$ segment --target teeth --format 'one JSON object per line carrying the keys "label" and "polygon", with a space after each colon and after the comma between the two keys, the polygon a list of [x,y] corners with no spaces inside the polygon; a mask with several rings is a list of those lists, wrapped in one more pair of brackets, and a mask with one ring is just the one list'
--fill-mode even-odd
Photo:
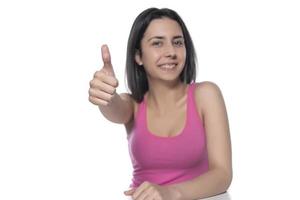
{"label": "teeth", "polygon": [[175,67],[175,64],[166,64],[159,66],[162,68],[168,69],[171,69]]}

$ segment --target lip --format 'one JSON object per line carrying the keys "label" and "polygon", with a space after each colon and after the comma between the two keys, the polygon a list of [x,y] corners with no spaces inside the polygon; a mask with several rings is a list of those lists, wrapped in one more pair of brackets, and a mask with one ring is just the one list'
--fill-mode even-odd
{"label": "lip", "polygon": [[158,66],[160,67],[164,65],[173,65],[177,66],[178,63],[173,63],[175,62],[171,63],[167,63],[159,64]]}

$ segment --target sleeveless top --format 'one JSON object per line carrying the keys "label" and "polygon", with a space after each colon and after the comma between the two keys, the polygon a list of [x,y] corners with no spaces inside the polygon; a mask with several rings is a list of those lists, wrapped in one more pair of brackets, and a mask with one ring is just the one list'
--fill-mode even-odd
{"label": "sleeveless top", "polygon": [[129,187],[132,188],[136,188],[145,181],[161,185],[166,185],[173,184],[189,180],[195,178],[208,170],[208,160],[205,131],[203,123],[198,113],[194,96],[195,83],[188,84],[188,91],[186,103],[186,118],[183,130],[177,135],[169,137],[165,137],[152,134],[147,127],[147,103],[145,97],[139,105],[132,130],[128,137],[128,143],[129,153],[133,168],[133,175],[132,182]]}

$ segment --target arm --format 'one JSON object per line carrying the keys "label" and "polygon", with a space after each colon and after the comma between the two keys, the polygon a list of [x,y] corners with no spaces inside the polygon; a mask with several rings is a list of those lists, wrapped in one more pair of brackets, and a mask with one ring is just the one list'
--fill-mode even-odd
{"label": "arm", "polygon": [[110,103],[109,104],[104,106],[100,105],[98,106],[103,115],[109,120],[115,123],[125,124],[126,123],[130,120],[133,114],[133,101],[129,95],[130,94],[125,93],[121,93],[120,95],[116,93],[115,94],[112,98]]}
{"label": "arm", "polygon": [[119,84],[114,72],[113,66],[112,66],[110,53],[107,45],[102,45],[101,50],[102,58],[104,65],[100,70],[95,72],[93,79],[90,81],[89,96],[89,101],[94,104],[98,106],[99,109],[106,118],[111,121],[117,123],[127,123],[131,118],[133,114],[133,100],[130,95],[126,93],[119,94],[115,91]]}
{"label": "arm", "polygon": [[[189,181],[167,186],[177,195],[177,200],[191,200],[213,196],[225,192],[231,184],[232,176],[231,146],[228,119],[224,101],[220,90],[217,85],[211,82],[203,82],[197,85],[195,93],[196,102],[201,102],[201,104],[206,134],[207,146],[209,162],[209,170],[205,173]],[[198,114],[200,109],[198,105]]]}

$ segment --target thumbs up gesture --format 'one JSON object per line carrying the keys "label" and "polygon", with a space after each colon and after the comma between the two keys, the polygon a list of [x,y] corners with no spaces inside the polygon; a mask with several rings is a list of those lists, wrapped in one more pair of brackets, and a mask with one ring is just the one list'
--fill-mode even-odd
{"label": "thumbs up gesture", "polygon": [[116,78],[111,62],[111,58],[109,50],[107,45],[103,45],[101,48],[102,58],[104,66],[98,71],[96,71],[93,78],[90,82],[89,95],[89,101],[94,104],[100,106],[100,105],[105,106],[109,104],[116,93],[116,89],[118,86],[118,81]]}

